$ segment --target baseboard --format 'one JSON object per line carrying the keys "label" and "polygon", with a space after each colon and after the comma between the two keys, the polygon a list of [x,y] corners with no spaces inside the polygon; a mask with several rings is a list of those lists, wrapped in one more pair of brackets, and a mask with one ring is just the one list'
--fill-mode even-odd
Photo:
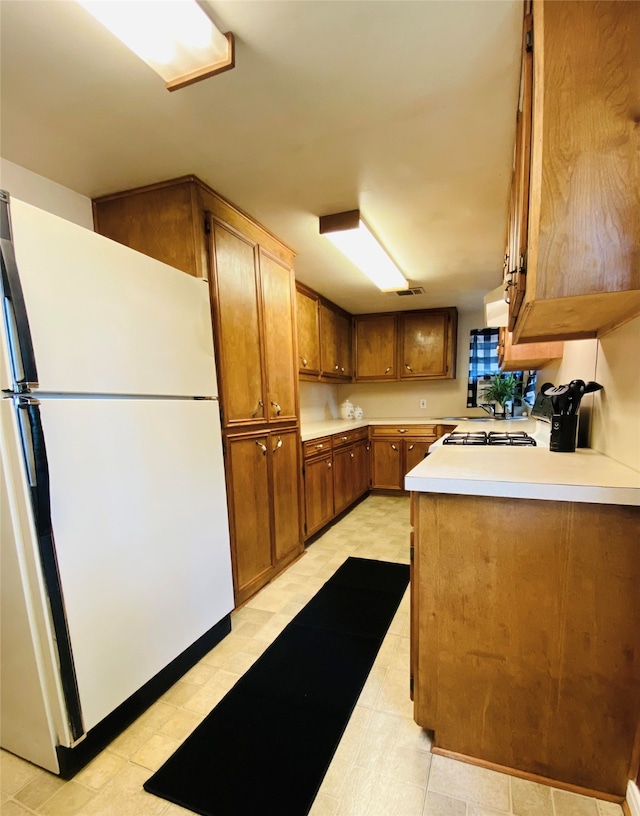
{"label": "baseboard", "polygon": [[630,780],[627,787],[626,803],[630,814],[630,816],[640,816],[640,791],[638,787],[634,782]]}

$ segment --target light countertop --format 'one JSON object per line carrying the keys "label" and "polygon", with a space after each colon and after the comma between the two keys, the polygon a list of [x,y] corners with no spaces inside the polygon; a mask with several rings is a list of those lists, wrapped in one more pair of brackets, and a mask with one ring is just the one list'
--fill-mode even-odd
{"label": "light countertop", "polygon": [[518,448],[495,446],[469,447],[439,446],[405,476],[405,488],[410,491],[536,499],[640,506],[640,473],[590,449],[578,448],[574,453],[556,453],[543,446]]}
{"label": "light countertop", "polygon": [[[434,425],[441,424],[449,426],[456,426],[457,430],[471,431],[510,430],[526,430],[525,424],[522,420],[518,419],[503,421],[496,421],[487,416],[486,420],[483,418],[467,421],[449,420],[441,418],[422,417],[418,418],[375,418],[368,417],[361,420],[348,420],[334,419],[301,424],[301,437],[303,442],[312,439],[330,435],[373,425],[405,425],[409,427],[413,425]],[[536,425],[529,420],[525,423]]]}

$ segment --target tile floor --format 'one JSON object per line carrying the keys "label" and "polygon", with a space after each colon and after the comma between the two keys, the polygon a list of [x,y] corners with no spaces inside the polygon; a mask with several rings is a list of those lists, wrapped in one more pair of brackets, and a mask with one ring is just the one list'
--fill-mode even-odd
{"label": "tile floor", "polygon": [[[190,812],[144,792],[141,786],[226,693],[349,554],[408,563],[409,506],[407,497],[371,496],[308,548],[307,554],[233,616],[232,633],[187,674],[71,781],[64,781],[5,752],[0,752],[0,811],[5,816],[184,816]],[[621,807],[557,790],[431,754],[429,736],[413,722],[408,690],[409,632],[409,594],[408,590],[393,622],[312,809],[311,816],[559,816],[622,816]],[[265,800],[264,816],[277,816]]]}

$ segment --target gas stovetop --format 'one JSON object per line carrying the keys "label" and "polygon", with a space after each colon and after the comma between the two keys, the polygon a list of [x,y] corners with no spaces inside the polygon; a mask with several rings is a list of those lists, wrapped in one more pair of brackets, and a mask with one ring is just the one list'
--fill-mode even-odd
{"label": "gas stovetop", "polygon": [[479,446],[491,445],[510,446],[536,446],[536,442],[534,438],[530,436],[525,432],[481,432],[452,432],[443,442],[444,445],[456,445]]}

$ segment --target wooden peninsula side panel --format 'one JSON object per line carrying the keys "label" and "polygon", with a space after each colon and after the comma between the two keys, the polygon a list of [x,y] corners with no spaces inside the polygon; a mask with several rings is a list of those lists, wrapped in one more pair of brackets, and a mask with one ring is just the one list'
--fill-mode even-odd
{"label": "wooden peninsula side panel", "polygon": [[415,721],[435,733],[435,748],[458,753],[481,762],[615,796],[624,796],[629,776],[638,772],[631,765],[640,704],[640,507],[470,496],[413,493],[414,551],[412,578],[412,664]]}

